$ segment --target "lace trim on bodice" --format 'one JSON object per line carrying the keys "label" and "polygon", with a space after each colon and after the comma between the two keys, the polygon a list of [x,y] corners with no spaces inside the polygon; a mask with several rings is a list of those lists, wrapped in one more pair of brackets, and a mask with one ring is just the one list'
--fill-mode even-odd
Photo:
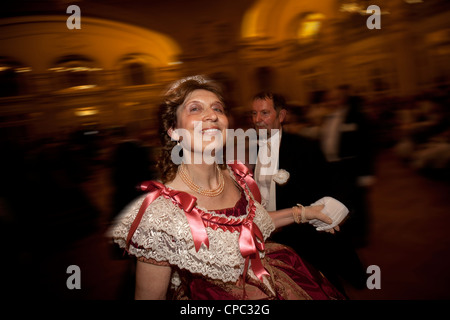
{"label": "lace trim on bodice", "polygon": [[[202,215],[209,241],[209,248],[202,244],[197,252],[196,251],[189,223],[184,212],[173,199],[160,196],[149,205],[144,214],[141,221],[132,238],[128,252],[133,255],[159,261],[165,261],[170,264],[197,274],[201,274],[212,279],[217,279],[227,282],[236,282],[244,270],[245,260],[241,253],[239,245],[240,226],[249,214],[249,200],[252,195],[246,187],[245,194],[247,202],[247,214],[239,216],[230,216],[212,211],[198,208]],[[120,216],[117,223],[111,233],[113,239],[120,247],[125,248],[128,231],[136,216],[145,197],[145,194],[131,203]],[[256,209],[253,221],[260,229],[265,240],[274,229],[273,221],[265,210],[258,202],[254,202]],[[179,280],[176,275],[172,280],[175,285]],[[231,176],[235,179],[234,173],[230,170]],[[261,252],[259,256],[263,257],[265,253]],[[251,268],[248,273],[253,276]]]}

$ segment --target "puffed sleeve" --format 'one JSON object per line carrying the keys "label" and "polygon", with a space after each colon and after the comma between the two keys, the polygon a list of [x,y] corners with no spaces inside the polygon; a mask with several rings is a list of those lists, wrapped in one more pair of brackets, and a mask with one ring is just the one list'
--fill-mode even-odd
{"label": "puffed sleeve", "polygon": [[[128,253],[135,256],[141,261],[168,264],[175,264],[180,256],[192,249],[193,243],[187,221],[183,213],[171,200],[160,196],[151,203],[147,208],[132,238],[128,249]],[[144,199],[145,194],[135,200],[126,207],[116,220],[114,226],[109,232],[109,237],[122,248],[126,249],[126,242],[130,228],[138,213]]]}

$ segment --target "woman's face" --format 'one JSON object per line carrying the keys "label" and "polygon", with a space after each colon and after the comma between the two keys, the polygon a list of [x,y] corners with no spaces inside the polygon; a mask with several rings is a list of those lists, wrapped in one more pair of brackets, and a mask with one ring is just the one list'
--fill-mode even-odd
{"label": "woman's face", "polygon": [[[224,146],[226,139],[226,130],[228,127],[228,119],[225,113],[225,106],[215,93],[202,89],[197,89],[190,93],[186,98],[182,105],[177,108],[177,127],[176,134],[181,135],[181,144],[185,150],[193,153],[197,152],[208,153],[214,155],[216,150],[220,149]],[[169,133],[175,140],[180,140],[175,137]]]}

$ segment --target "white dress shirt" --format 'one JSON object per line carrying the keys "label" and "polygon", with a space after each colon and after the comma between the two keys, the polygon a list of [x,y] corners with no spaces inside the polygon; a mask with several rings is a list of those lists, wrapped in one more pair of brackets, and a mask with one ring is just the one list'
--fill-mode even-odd
{"label": "white dress shirt", "polygon": [[261,192],[261,204],[265,207],[267,211],[276,211],[276,188],[273,176],[279,169],[279,149],[281,138],[281,130],[275,133],[268,139],[258,139],[259,149],[255,170],[255,179]]}
{"label": "white dress shirt", "polygon": [[326,116],[323,124],[321,128],[321,144],[322,150],[326,158],[329,162],[340,161],[339,155],[340,133],[342,124],[347,113],[347,108],[343,108],[335,111]]}

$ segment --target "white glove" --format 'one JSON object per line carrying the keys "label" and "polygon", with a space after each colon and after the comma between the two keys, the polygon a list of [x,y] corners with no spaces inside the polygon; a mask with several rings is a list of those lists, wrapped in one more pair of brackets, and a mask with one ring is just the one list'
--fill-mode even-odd
{"label": "white glove", "polygon": [[344,219],[348,215],[349,211],[346,206],[339,201],[331,197],[323,197],[310,206],[325,205],[321,212],[325,214],[330,217],[333,221],[330,225],[322,221],[317,219],[313,219],[308,222],[315,227],[317,231],[323,231],[334,228],[340,224]]}

